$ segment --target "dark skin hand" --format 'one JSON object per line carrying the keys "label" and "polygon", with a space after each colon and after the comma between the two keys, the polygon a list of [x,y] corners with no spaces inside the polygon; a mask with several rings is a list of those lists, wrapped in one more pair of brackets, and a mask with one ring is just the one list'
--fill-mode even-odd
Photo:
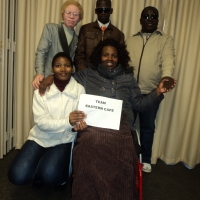
{"label": "dark skin hand", "polygon": [[86,118],[86,114],[84,112],[77,110],[72,112],[71,112],[69,116],[69,121],[72,126],[74,126],[74,130],[77,131],[83,130],[87,128],[87,125],[85,121],[84,122],[84,118]]}
{"label": "dark skin hand", "polygon": [[80,121],[82,122],[77,122],[74,126],[74,130],[77,131],[81,131],[86,129],[87,127],[87,125],[85,121]]}
{"label": "dark skin hand", "polygon": [[174,79],[174,83],[172,87],[170,88],[172,89],[168,89],[163,85],[167,83],[166,82],[170,81],[168,79],[164,79],[164,77],[159,83],[156,89],[157,93],[158,97],[159,96],[163,93],[170,92],[176,85],[176,79]]}
{"label": "dark skin hand", "polygon": [[174,87],[174,79],[170,77],[166,77],[168,76],[164,77],[163,76],[162,80],[165,79],[169,80],[167,81],[165,81],[164,84],[164,89],[165,87],[167,91],[168,89],[168,91],[173,89]]}
{"label": "dark skin hand", "polygon": [[72,126],[76,125],[79,121],[80,122],[84,121],[84,119],[86,116],[84,112],[77,110],[72,112],[71,112],[69,116],[69,121]]}
{"label": "dark skin hand", "polygon": [[47,87],[49,90],[50,86],[51,85],[52,85],[54,78],[54,76],[52,75],[50,75],[40,83],[39,88],[39,93],[41,96],[44,95],[44,94],[46,90]]}

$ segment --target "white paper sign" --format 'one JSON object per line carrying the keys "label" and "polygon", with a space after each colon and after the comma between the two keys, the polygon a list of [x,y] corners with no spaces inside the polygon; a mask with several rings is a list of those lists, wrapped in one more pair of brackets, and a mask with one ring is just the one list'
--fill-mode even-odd
{"label": "white paper sign", "polygon": [[113,99],[100,96],[85,94],[81,94],[78,107],[78,110],[85,112],[87,114],[87,118],[85,118],[85,123],[86,121],[87,125],[104,128],[108,128],[112,129],[119,130],[121,115],[122,105],[123,101],[121,100]]}

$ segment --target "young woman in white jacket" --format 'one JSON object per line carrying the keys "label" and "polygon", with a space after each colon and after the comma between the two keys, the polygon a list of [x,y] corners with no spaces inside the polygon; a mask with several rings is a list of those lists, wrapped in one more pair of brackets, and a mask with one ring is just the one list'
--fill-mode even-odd
{"label": "young woman in white jacket", "polygon": [[66,184],[67,181],[70,174],[71,152],[77,133],[76,131],[85,129],[87,126],[84,121],[85,113],[76,110],[78,105],[79,98],[81,94],[85,93],[83,86],[76,82],[74,78],[70,75],[73,73],[73,67],[71,58],[62,51],[54,56],[52,63],[52,71],[54,74],[54,82],[48,91],[42,96],[40,95],[38,90],[35,90],[33,100],[33,112],[35,125],[30,131],[28,138],[17,156],[12,162],[8,172],[8,178],[13,184],[20,185],[28,184],[32,182],[34,186],[39,187],[43,184],[48,184],[53,185],[59,188]]}

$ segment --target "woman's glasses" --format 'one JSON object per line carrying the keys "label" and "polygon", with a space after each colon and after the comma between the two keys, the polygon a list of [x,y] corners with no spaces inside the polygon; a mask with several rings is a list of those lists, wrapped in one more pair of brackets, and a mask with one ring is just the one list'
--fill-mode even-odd
{"label": "woman's glasses", "polygon": [[109,13],[111,10],[111,8],[107,8],[103,7],[104,8],[96,8],[95,10],[97,14],[101,14],[102,12],[107,13]]}
{"label": "woman's glasses", "polygon": [[144,19],[158,19],[158,15],[154,14],[148,15],[150,14],[146,14],[141,17]]}

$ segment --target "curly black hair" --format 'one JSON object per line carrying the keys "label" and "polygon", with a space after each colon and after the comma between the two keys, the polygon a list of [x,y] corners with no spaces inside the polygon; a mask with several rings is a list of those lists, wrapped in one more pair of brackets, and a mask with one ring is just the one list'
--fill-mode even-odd
{"label": "curly black hair", "polygon": [[112,38],[109,38],[99,42],[98,44],[94,49],[90,57],[90,63],[92,64],[91,68],[96,69],[97,69],[97,66],[102,63],[101,60],[101,55],[103,47],[107,46],[111,46],[116,48],[118,53],[118,63],[121,64],[122,68],[126,69],[129,68],[129,62],[130,60],[129,53],[126,49],[126,45],[125,44],[121,44],[117,41]]}

